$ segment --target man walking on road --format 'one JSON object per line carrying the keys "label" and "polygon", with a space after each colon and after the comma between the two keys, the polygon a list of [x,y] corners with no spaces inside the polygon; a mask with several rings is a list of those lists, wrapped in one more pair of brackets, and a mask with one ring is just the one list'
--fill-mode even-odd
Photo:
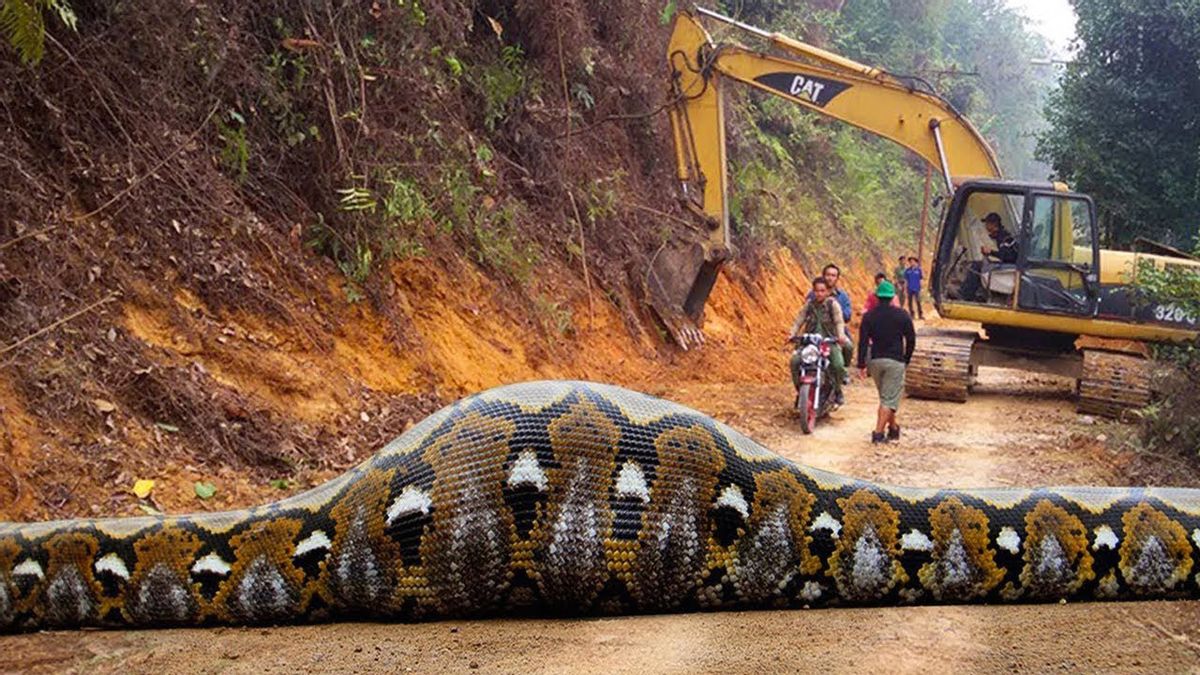
{"label": "man walking on road", "polygon": [[915,331],[911,317],[902,309],[891,304],[891,300],[895,297],[895,288],[891,282],[885,280],[879,284],[876,294],[881,304],[864,316],[860,329],[858,360],[857,365],[863,378],[869,373],[875,383],[880,399],[876,427],[872,434],[872,443],[877,444],[900,439],[900,429],[896,416],[904,386],[905,370],[915,348]]}

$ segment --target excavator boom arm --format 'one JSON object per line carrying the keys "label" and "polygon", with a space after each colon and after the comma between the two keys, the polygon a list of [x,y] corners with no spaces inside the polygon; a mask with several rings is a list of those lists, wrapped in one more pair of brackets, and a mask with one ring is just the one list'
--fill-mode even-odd
{"label": "excavator boom arm", "polygon": [[753,51],[737,44],[715,44],[694,13],[679,14],[668,49],[674,99],[671,114],[679,179],[691,208],[708,220],[710,227],[709,246],[722,250],[729,246],[725,133],[722,87],[728,79],[781,97],[812,111],[839,120],[895,142],[911,150],[951,180],[1001,177],[997,160],[980,133],[947,102],[879,69],[866,66],[780,35],[764,33],[703,9],[699,11],[760,35],[790,55],[780,56]]}

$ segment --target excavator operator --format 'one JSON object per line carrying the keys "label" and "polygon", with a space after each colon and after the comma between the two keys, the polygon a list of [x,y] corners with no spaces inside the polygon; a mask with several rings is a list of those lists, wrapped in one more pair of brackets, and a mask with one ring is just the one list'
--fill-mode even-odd
{"label": "excavator operator", "polygon": [[[830,286],[825,276],[813,278],[812,291],[798,315],[792,327],[789,337],[797,337],[803,334],[818,334],[828,338],[836,338],[840,346],[844,347],[850,340],[847,335],[841,306],[832,294]],[[839,405],[845,402],[841,387],[847,372],[842,348],[830,349],[830,374],[834,390],[834,401]],[[799,390],[802,361],[798,351],[791,359],[790,368],[794,385]]]}
{"label": "excavator operator", "polygon": [[996,248],[992,250],[983,245],[980,250],[983,259],[971,262],[969,271],[960,289],[961,299],[968,302],[981,301],[986,301],[986,297],[978,298],[982,289],[983,263],[994,257],[1001,264],[1016,264],[1019,256],[1019,250],[1016,240],[1003,226],[1001,216],[997,213],[993,212],[988,214],[982,219],[989,236],[996,244]]}

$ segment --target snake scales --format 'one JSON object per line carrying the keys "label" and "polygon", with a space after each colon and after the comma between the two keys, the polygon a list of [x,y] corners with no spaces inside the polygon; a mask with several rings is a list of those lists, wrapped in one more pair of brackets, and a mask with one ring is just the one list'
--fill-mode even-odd
{"label": "snake scales", "polygon": [[884,487],[793,464],[706,416],[672,403],[618,388],[577,382],[543,382],[502,387],[465,399],[434,414],[349,472],[307,493],[243,512],[0,525],[0,628],[10,631],[50,627],[257,623],[377,617],[411,619],[526,612],[577,614],[850,604],[1196,597],[1200,575],[1191,576],[1200,542],[1200,490],[1064,488],[957,491]]}

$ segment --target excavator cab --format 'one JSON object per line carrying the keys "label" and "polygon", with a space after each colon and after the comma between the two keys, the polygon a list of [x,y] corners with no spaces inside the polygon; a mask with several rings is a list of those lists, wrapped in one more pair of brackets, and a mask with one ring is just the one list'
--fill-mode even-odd
{"label": "excavator cab", "polygon": [[[943,304],[972,304],[1004,309],[1088,317],[1096,314],[1099,301],[1099,268],[1100,254],[1093,202],[1088,196],[1067,192],[1062,185],[1003,181],[967,181],[959,186],[947,212],[933,274],[933,294],[941,312]],[[1009,256],[997,255],[1001,242],[1012,239]],[[997,220],[991,232],[987,220]]]}

